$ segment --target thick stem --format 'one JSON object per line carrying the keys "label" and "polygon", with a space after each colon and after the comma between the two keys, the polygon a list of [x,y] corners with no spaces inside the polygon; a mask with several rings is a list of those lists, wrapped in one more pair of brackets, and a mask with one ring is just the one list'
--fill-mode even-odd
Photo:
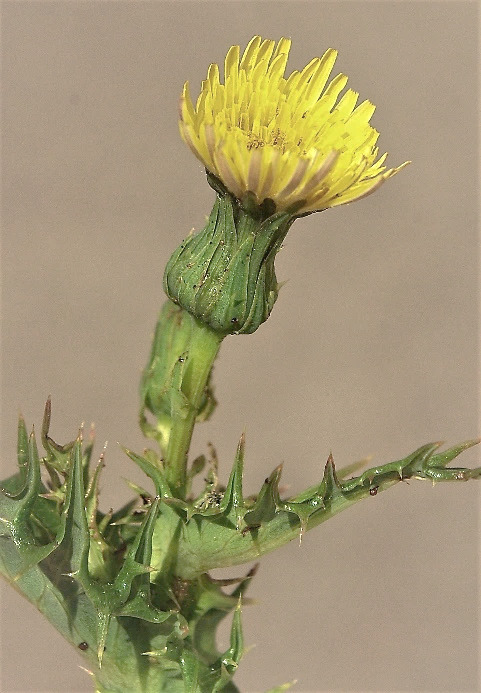
{"label": "thick stem", "polygon": [[187,457],[196,419],[204,400],[211,371],[223,337],[190,315],[191,331],[187,353],[179,355],[179,359],[185,359],[185,366],[182,373],[181,392],[187,403],[186,408],[173,409],[168,444],[164,456],[164,463],[166,476],[176,497],[184,497],[186,488]]}

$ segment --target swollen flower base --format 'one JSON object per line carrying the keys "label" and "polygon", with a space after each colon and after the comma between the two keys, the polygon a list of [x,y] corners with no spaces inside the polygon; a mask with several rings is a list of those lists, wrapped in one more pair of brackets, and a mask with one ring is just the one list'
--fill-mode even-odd
{"label": "swollen flower base", "polygon": [[268,206],[247,209],[215,179],[209,175],[208,179],[217,191],[217,198],[205,229],[199,233],[184,240],[167,264],[164,277],[165,292],[170,298],[220,335],[252,333],[268,318],[278,295],[278,286],[274,265],[275,257],[294,219],[293,215],[283,212],[269,214]]}
{"label": "swollen flower base", "polygon": [[[295,218],[360,197],[400,169],[385,170],[374,146],[378,134],[367,124],[373,108],[367,101],[355,110],[356,95],[349,92],[334,106],[347,78],[339,75],[324,91],[335,57],[333,50],[284,80],[289,41],[262,41],[258,36],[251,41],[239,63],[239,47],[232,47],[226,58],[225,85],[220,84],[217,66],[212,66],[195,108],[184,90],[181,126],[183,136],[206,166],[209,182],[218,195],[205,228],[184,240],[167,264],[163,283],[168,299],[160,313],[149,360],[141,380],[140,427],[156,446],[138,453],[125,449],[126,455],[147,475],[145,487],[130,483],[135,498],[117,511],[101,512],[98,493],[104,454],[92,470],[93,436],[84,442],[82,432],[65,446],[50,437],[51,406],[47,400],[41,435],[44,452],[40,457],[34,432],[29,435],[22,417],[18,427],[18,473],[3,482],[0,495],[0,571],[14,587],[34,604],[83,657],[98,693],[230,693],[238,690],[232,680],[244,650],[240,612],[256,566],[240,577],[216,581],[208,571],[255,561],[363,499],[369,499],[402,480],[461,481],[481,477],[481,470],[447,466],[462,452],[480,441],[469,441],[441,452],[439,443],[428,444],[400,460],[361,471],[363,462],[337,471],[331,455],[323,466],[317,483],[298,495],[284,497],[280,490],[281,465],[275,468],[254,496],[243,495],[244,437],[240,439],[229,476],[221,483],[215,452],[190,459],[189,452],[194,425],[209,418],[216,407],[210,375],[222,341],[227,335],[253,333],[268,317],[279,293],[273,260]],[[217,649],[216,628],[227,615],[231,617],[230,645],[224,650]],[[285,683],[270,692],[286,690]]]}

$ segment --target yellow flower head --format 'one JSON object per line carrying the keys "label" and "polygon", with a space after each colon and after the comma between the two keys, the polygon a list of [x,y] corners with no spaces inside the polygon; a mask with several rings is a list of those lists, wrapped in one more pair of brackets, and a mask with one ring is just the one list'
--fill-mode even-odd
{"label": "yellow flower head", "polygon": [[287,79],[284,75],[291,42],[286,38],[281,38],[278,43],[255,36],[249,43],[240,59],[240,46],[231,46],[225,59],[224,84],[220,81],[218,64],[211,64],[194,108],[186,81],[181,99],[180,131],[183,138],[208,171],[221,180],[230,192],[242,201],[249,192],[259,206],[266,198],[274,201],[277,211],[292,210],[299,214],[316,211],[353,201],[372,192],[404,166],[388,169],[383,165],[386,154],[377,159],[378,151],[376,144],[379,133],[368,123],[376,107],[367,100],[356,107],[358,94],[350,89],[337,101],[349,78],[340,73],[326,86],[338,52],[330,48],[321,58],[314,58],[301,72],[293,71]]}

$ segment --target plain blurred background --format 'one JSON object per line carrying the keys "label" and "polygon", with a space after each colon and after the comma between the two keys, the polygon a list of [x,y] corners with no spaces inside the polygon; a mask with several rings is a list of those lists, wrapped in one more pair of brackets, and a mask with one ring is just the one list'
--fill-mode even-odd
{"label": "plain blurred background", "polygon": [[[273,467],[284,461],[284,481],[293,493],[317,481],[330,450],[339,466],[371,454],[376,464],[401,458],[428,441],[443,440],[453,443],[479,435],[477,388],[477,192],[477,2],[236,2],[48,2],[2,2],[3,60],[2,477],[15,471],[16,419],[20,409],[29,424],[40,424],[46,395],[53,395],[52,435],[62,443],[75,437],[79,423],[95,421],[99,452],[109,440],[101,507],[118,506],[130,496],[123,478],[142,479],[115,443],[141,450],[144,442],[137,428],[138,382],[163,296],[161,278],[167,258],[192,227],[200,228],[214,201],[200,165],[181,141],[177,126],[178,95],[187,78],[195,95],[211,61],[221,63],[230,44],[246,44],[252,35],[293,37],[289,73],[333,46],[340,51],[335,70],[349,74],[349,85],[378,106],[372,121],[391,166],[412,158],[413,164],[365,200],[295,222],[277,262],[279,281],[289,279],[268,322],[253,336],[230,337],[224,342],[214,376],[219,406],[211,422],[198,427],[193,449],[197,455],[213,440],[226,478],[241,431],[247,429],[246,491],[254,494]],[[254,645],[239,668],[237,683],[245,693],[257,693],[297,677],[296,691],[476,691],[478,661],[478,489],[475,483],[436,485],[412,481],[366,501],[306,535],[300,549],[296,541],[265,558],[249,593],[259,603],[244,610],[246,642]],[[79,656],[28,603],[9,588],[3,591],[2,691],[69,692],[91,690]],[[480,464],[476,448],[463,456],[461,464]]]}

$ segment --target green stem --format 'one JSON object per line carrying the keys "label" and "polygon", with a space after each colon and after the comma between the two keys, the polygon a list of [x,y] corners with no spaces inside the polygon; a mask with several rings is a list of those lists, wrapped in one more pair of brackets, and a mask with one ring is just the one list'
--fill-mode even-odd
{"label": "green stem", "polygon": [[167,479],[177,497],[184,497],[186,492],[187,458],[195,422],[203,403],[211,371],[223,337],[190,315],[191,331],[187,353],[178,357],[185,360],[185,367],[182,374],[181,391],[187,402],[186,408],[177,409],[173,408],[168,443],[164,458],[164,464]]}

